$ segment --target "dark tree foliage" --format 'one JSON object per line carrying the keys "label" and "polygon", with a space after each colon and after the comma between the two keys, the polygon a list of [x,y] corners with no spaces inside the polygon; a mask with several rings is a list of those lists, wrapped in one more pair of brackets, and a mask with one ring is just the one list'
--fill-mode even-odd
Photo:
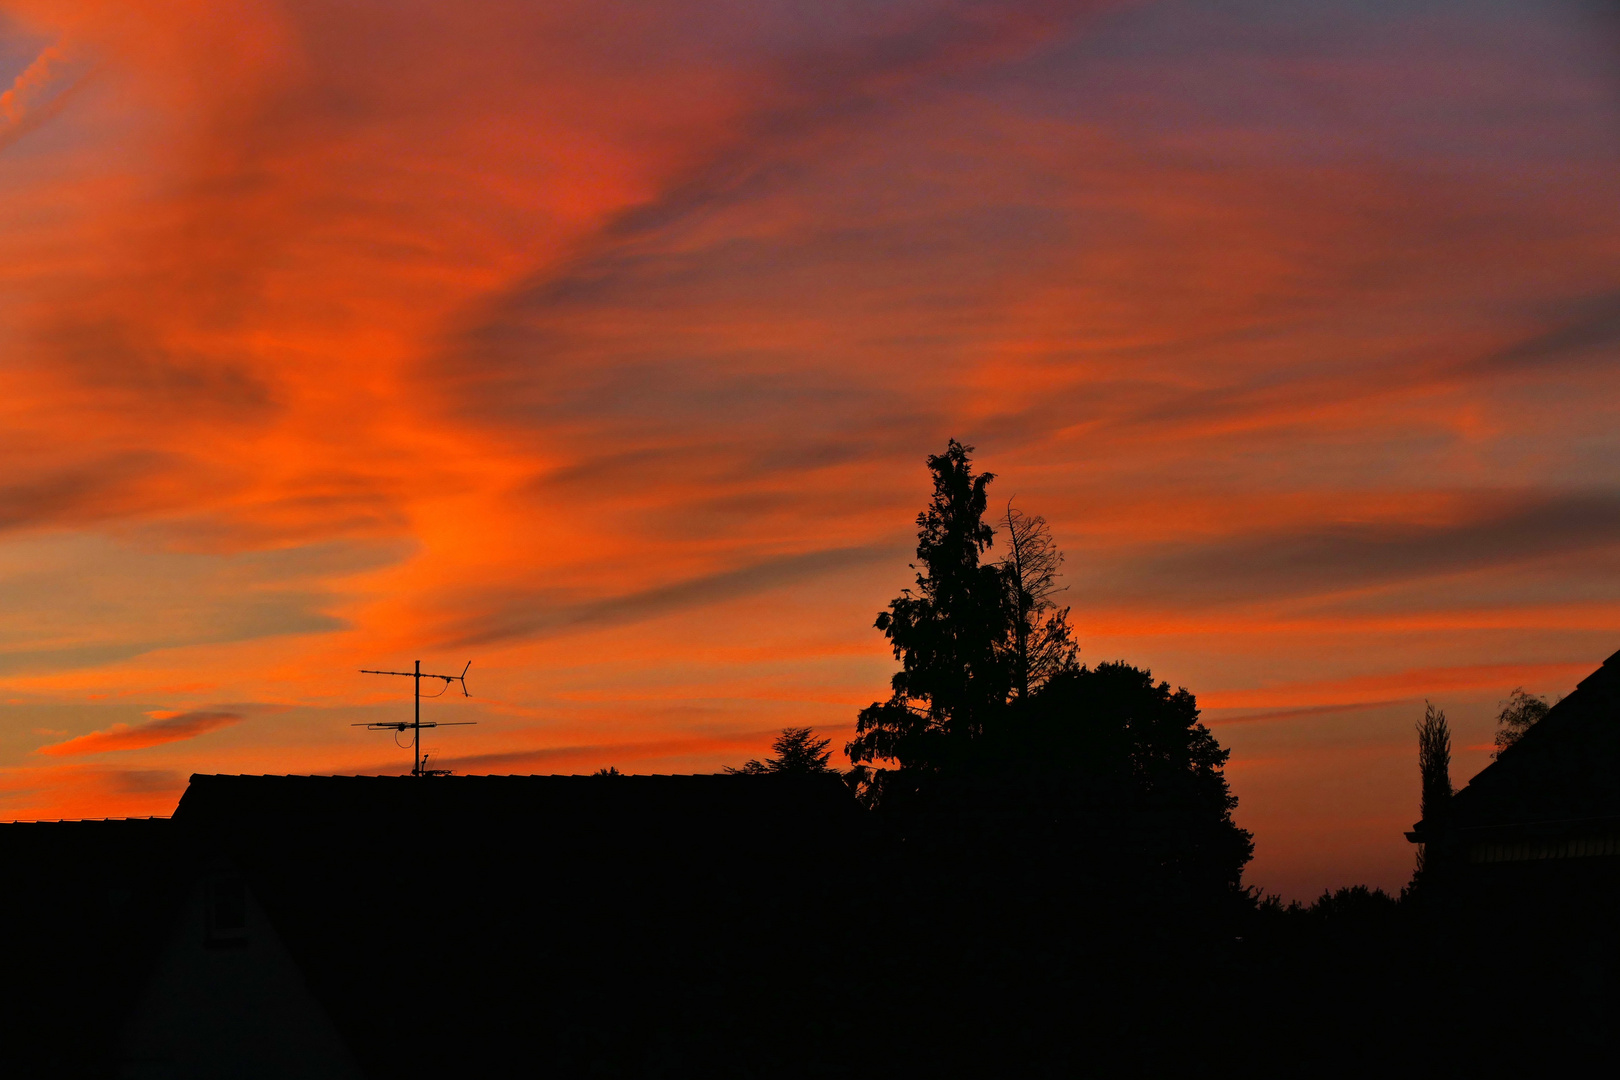
{"label": "dark tree foliage", "polygon": [[1444,711],[1427,702],[1425,717],[1417,726],[1419,742],[1419,764],[1421,783],[1421,816],[1426,823],[1439,824],[1444,818],[1454,791],[1450,777],[1451,736]]}
{"label": "dark tree foliage", "polygon": [[1515,743],[1550,711],[1551,706],[1545,698],[1527,693],[1522,687],[1515,687],[1506,701],[1502,702],[1497,719],[1498,729],[1494,739],[1495,749],[1492,756],[1497,757]]}
{"label": "dark tree foliage", "polygon": [[874,622],[889,640],[901,668],[892,678],[891,698],[862,709],[846,752],[857,767],[879,759],[897,762],[902,771],[929,772],[970,756],[969,744],[995,722],[1008,699],[1013,671],[1006,647],[1011,623],[1002,568],[981,563],[981,556],[992,544],[993,531],[983,520],[992,473],[973,474],[969,448],[952,439],[944,453],[927,458],[935,489],[928,507],[917,517],[918,537],[915,589],[905,589]]}
{"label": "dark tree foliage", "polygon": [[[1420,779],[1420,813],[1425,832],[1434,835],[1444,827],[1454,792],[1450,777],[1451,736],[1444,712],[1426,701],[1425,718],[1417,724]],[[1428,844],[1419,846],[1417,857],[1417,872],[1420,878],[1428,864]]]}
{"label": "dark tree foliage", "polygon": [[1237,805],[1222,770],[1230,755],[1201,722],[1194,694],[1153,680],[1151,672],[1119,661],[1059,672],[1031,699],[1029,708],[1012,731],[1008,749],[1021,771],[1031,775],[1059,773],[1073,778],[1093,801],[1103,798],[1116,807],[1148,815],[1163,826],[1163,839],[1172,857],[1209,884],[1236,887],[1253,850],[1251,833],[1238,827],[1231,816]]}
{"label": "dark tree foliage", "polygon": [[1022,701],[1058,673],[1075,668],[1078,650],[1068,622],[1069,608],[1058,608],[1054,597],[1064,589],[1057,582],[1063,559],[1045,517],[1024,513],[1009,501],[1003,518],[1008,550],[1001,563],[1012,609],[1012,639],[1013,686],[1018,700]]}
{"label": "dark tree foliage", "polygon": [[749,760],[741,769],[726,767],[725,773],[757,775],[774,773],[800,775],[838,772],[829,765],[831,739],[815,739],[811,727],[784,728],[771,745],[776,756],[763,761]]}
{"label": "dark tree foliage", "polygon": [[876,621],[900,662],[891,697],[862,711],[847,752],[866,782],[867,801],[879,807],[931,806],[959,823],[992,821],[1036,828],[1066,852],[1062,857],[1100,867],[1102,844],[1115,856],[1170,869],[1180,878],[1229,892],[1252,852],[1251,836],[1231,820],[1236,802],[1221,771],[1229,755],[1201,723],[1195,698],[1123,662],[1080,668],[1064,610],[1053,602],[1061,556],[1043,519],[1008,508],[1009,555],[996,565],[981,561],[994,535],[983,519],[991,475],[973,473],[968,448],[952,439],[945,453],[927,458],[935,489],[930,504],[918,518],[917,579]]}
{"label": "dark tree foliage", "polygon": [[[1406,1064],[1457,1053],[1457,1044],[1444,1023],[1451,996],[1437,993],[1420,997],[1412,988],[1435,985],[1436,974],[1427,963],[1430,954],[1414,923],[1412,905],[1381,890],[1356,886],[1324,893],[1309,905],[1267,897],[1258,902],[1243,928],[1229,1015],[1243,1035],[1241,1042],[1261,1073],[1293,1074],[1308,1066],[1319,1072],[1377,1072],[1396,1059]],[[1460,1071],[1448,1062],[1442,1073]]]}
{"label": "dark tree foliage", "polygon": [[1358,885],[1332,891],[1324,890],[1321,896],[1307,907],[1296,901],[1284,907],[1276,897],[1267,897],[1260,907],[1268,914],[1282,912],[1292,917],[1304,917],[1325,926],[1362,924],[1392,921],[1397,915],[1399,900],[1381,889]]}

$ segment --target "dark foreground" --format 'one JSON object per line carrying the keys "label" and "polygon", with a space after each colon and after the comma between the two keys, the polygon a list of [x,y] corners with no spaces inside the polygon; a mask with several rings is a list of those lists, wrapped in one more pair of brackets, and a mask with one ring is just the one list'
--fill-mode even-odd
{"label": "dark foreground", "polygon": [[1483,892],[1390,898],[1352,890],[1305,910],[1261,904],[1197,880],[1196,861],[1154,834],[1152,821],[1067,806],[1066,815],[958,813],[936,806],[878,818],[859,809],[836,782],[791,777],[334,779],[198,777],[173,821],[4,826],[6,952],[0,1072],[7,1076],[809,1076],[888,1075],[1043,1076],[1227,1068],[1261,1074],[1545,1065],[1614,1051],[1617,957],[1614,858],[1516,869]]}

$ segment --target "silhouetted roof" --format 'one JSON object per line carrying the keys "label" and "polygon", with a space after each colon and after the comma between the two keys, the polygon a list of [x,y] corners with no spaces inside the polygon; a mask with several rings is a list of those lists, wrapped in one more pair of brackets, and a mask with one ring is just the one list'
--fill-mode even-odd
{"label": "silhouetted roof", "polygon": [[171,819],[162,817],[136,817],[132,818],[72,819],[56,819],[0,821],[0,830],[12,830],[17,835],[22,835],[34,829],[79,832],[97,831],[106,832],[116,831],[125,832],[164,828]]}
{"label": "silhouetted roof", "polygon": [[543,775],[414,777],[410,776],[265,776],[194,774],[174,814],[176,822],[273,817],[282,821],[315,818],[361,822],[420,815],[436,818],[475,817],[486,822],[511,817],[632,815],[646,822],[668,814],[713,816],[836,811],[852,806],[851,795],[838,776],[738,775]]}
{"label": "silhouetted roof", "polygon": [[[315,996],[372,1075],[448,1075],[450,1058],[481,1060],[467,1075],[509,1075],[533,1070],[536,1054],[561,1054],[574,1064],[551,1072],[584,1075],[598,1048],[678,1016],[708,1016],[706,1003],[733,992],[750,1001],[749,965],[794,944],[777,930],[787,911],[814,944],[833,939],[840,875],[828,871],[849,849],[859,806],[838,776],[196,776],[170,819],[13,824],[0,828],[0,856],[17,888],[0,891],[0,918],[29,932],[8,953],[9,980],[0,981],[0,1010],[93,1063],[103,1062],[200,876],[226,867],[240,874]],[[400,1027],[405,1002],[426,1002],[432,1028],[455,1035],[445,1046],[421,1044],[422,1025]],[[6,1070],[8,1048],[0,1044],[0,1073],[37,1076],[28,1066]],[[75,1035],[81,1025],[94,1031],[92,1043]],[[111,1074],[86,1064],[84,1075]]]}
{"label": "silhouetted roof", "polygon": [[1554,826],[1605,819],[1620,819],[1620,655],[1618,651],[1519,739],[1456,794],[1450,806],[1454,828],[1472,830]]}

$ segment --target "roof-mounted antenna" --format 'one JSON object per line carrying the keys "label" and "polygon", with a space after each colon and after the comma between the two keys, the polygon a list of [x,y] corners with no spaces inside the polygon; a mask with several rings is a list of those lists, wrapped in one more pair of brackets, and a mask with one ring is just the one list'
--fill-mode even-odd
{"label": "roof-mounted antenna", "polygon": [[417,660],[413,672],[407,672],[361,669],[361,673],[392,676],[410,677],[414,679],[415,712],[413,722],[352,724],[370,730],[388,730],[398,732],[409,730],[414,732],[414,745],[413,776],[447,775],[450,770],[429,770],[425,768],[426,759],[421,750],[420,733],[423,728],[434,728],[440,726],[471,726],[477,722],[433,722],[423,723],[420,718],[421,682],[423,678],[444,680],[446,690],[452,682],[460,682],[465,697],[470,697],[465,680],[466,673],[470,668],[469,660],[460,676],[453,676],[421,672],[421,662]]}

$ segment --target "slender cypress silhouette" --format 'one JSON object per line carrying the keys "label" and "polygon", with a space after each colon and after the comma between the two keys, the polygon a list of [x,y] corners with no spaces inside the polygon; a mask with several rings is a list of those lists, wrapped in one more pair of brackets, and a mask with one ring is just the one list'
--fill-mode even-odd
{"label": "slender cypress silhouette", "polygon": [[[1424,835],[1437,837],[1445,826],[1451,799],[1454,792],[1450,777],[1451,736],[1444,712],[1427,701],[1425,716],[1417,725],[1421,787],[1420,792],[1420,812]],[[1420,878],[1432,864],[1432,841],[1418,845],[1417,874]]]}

